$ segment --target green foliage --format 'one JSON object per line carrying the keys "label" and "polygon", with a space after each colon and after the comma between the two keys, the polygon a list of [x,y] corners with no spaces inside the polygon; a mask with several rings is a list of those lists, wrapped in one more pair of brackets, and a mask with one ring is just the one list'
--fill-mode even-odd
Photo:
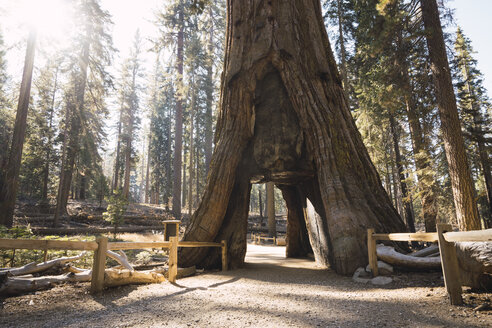
{"label": "green foliage", "polygon": [[113,195],[109,196],[108,201],[107,211],[103,213],[103,217],[106,221],[110,222],[110,224],[114,226],[115,230],[114,235],[116,239],[116,230],[119,225],[121,225],[122,221],[123,214],[125,213],[128,202],[118,190]]}

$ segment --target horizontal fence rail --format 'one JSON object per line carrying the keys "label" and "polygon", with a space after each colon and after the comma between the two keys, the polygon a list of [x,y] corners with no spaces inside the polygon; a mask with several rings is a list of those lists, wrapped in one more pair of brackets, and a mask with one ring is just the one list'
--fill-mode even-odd
{"label": "horizontal fence rail", "polygon": [[10,239],[0,238],[0,249],[20,249],[43,250],[87,250],[91,251],[96,250],[98,246],[97,242],[85,241],[71,241],[49,240],[42,240],[20,239]]}
{"label": "horizontal fence rail", "polygon": [[461,232],[453,232],[450,224],[437,224],[437,232],[427,233],[375,233],[373,229],[368,229],[367,233],[368,253],[369,264],[374,276],[378,276],[376,240],[395,241],[412,241],[437,242],[439,246],[442,267],[445,285],[452,305],[460,305],[463,303],[462,298],[462,288],[458,263],[454,242],[487,242],[492,241],[492,229]]}
{"label": "horizontal fence rail", "polygon": [[178,265],[178,256],[177,249],[180,247],[214,247],[221,248],[222,270],[224,271],[228,270],[227,242],[224,240],[219,243],[213,242],[179,241],[177,236],[169,237],[170,241],[146,242],[108,242],[108,237],[98,237],[96,241],[70,241],[48,240],[22,239],[10,239],[0,238],[0,249],[7,249],[52,250],[67,250],[94,251],[94,258],[92,270],[91,289],[91,293],[98,293],[102,291],[104,287],[104,274],[106,259],[106,252],[109,250],[124,250],[154,248],[165,248],[169,249],[168,272],[168,280],[173,283],[176,281]]}
{"label": "horizontal fence rail", "polygon": [[437,233],[390,233],[386,234],[378,233],[374,233],[373,238],[377,240],[403,241],[417,241],[434,242],[438,242],[438,237]]}

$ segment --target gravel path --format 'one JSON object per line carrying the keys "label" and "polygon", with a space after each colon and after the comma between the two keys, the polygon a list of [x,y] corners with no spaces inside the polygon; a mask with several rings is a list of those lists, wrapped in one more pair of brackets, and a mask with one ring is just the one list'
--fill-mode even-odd
{"label": "gravel path", "polygon": [[[31,295],[6,299],[0,312],[0,327],[263,327],[472,327],[492,327],[492,312],[475,312],[469,307],[450,307],[439,273],[395,275],[395,282],[383,287],[355,283],[350,278],[338,276],[334,272],[317,268],[313,262],[308,260],[284,259],[285,247],[275,247],[248,245],[247,263],[244,269],[222,272],[208,273],[178,280],[177,284],[166,283],[141,286],[128,286],[107,290],[101,297],[94,297],[88,294],[88,284],[61,286]],[[466,296],[471,301],[477,296]]]}

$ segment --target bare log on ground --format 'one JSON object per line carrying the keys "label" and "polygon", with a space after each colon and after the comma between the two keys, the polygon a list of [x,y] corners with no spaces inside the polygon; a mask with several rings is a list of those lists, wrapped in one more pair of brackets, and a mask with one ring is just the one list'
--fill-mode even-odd
{"label": "bare log on ground", "polygon": [[439,246],[437,245],[432,245],[432,246],[422,249],[413,253],[407,255],[414,257],[425,257],[432,256],[435,254],[439,254]]}
{"label": "bare log on ground", "polygon": [[155,271],[138,271],[107,269],[105,271],[104,285],[107,287],[112,287],[130,284],[141,284],[160,283],[166,280],[163,274]]}
{"label": "bare log on ground", "polygon": [[0,274],[4,275],[5,274],[13,276],[19,276],[23,275],[36,273],[45,271],[55,266],[61,266],[67,263],[80,259],[86,255],[87,255],[87,252],[83,252],[78,255],[71,257],[63,257],[40,263],[33,262],[21,267],[17,268],[5,269],[1,269]]}
{"label": "bare log on ground", "polygon": [[107,256],[115,260],[119,263],[125,268],[130,271],[135,271],[133,267],[128,261],[128,259],[126,255],[123,251],[119,251],[119,254],[115,252],[108,250],[106,252]]}
{"label": "bare log on ground", "polygon": [[0,296],[10,296],[19,295],[40,290],[43,290],[51,288],[57,284],[69,282],[87,282],[91,280],[91,270],[85,270],[84,272],[78,273],[68,273],[63,275],[51,276],[46,276],[30,278],[15,277],[7,278],[0,286]]}
{"label": "bare log on ground", "polygon": [[439,257],[417,257],[403,254],[398,252],[392,247],[379,244],[377,247],[377,254],[378,258],[387,263],[391,264],[395,266],[407,268],[412,269],[441,269],[441,261]]}

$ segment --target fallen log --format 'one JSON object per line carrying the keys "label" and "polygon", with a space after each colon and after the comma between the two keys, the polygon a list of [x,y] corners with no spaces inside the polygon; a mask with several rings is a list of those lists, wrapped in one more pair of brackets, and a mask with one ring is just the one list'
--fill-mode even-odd
{"label": "fallen log", "polygon": [[422,249],[407,255],[417,257],[425,257],[432,256],[435,254],[439,254],[439,246],[437,245],[432,245],[432,246],[425,248]]}
{"label": "fallen log", "polygon": [[392,247],[379,244],[377,247],[377,254],[378,258],[385,262],[399,267],[403,267],[411,269],[441,269],[441,262],[440,257],[417,257],[403,254],[398,252]]}
{"label": "fallen log", "polygon": [[133,267],[128,261],[126,254],[122,251],[120,249],[119,254],[110,250],[107,250],[106,252],[107,256],[115,260],[120,263],[123,267],[130,271],[135,271]]}
{"label": "fallen log", "polygon": [[78,273],[68,273],[63,275],[51,276],[46,276],[30,278],[12,277],[7,278],[0,286],[0,296],[13,296],[51,288],[57,284],[69,282],[86,282],[91,280],[91,270],[85,270],[84,272]]}
{"label": "fallen log", "polygon": [[137,271],[109,269],[105,269],[104,285],[107,287],[112,287],[130,284],[141,284],[160,283],[166,280],[163,274],[155,271]]}
{"label": "fallen log", "polygon": [[36,273],[42,272],[47,270],[55,266],[61,266],[69,262],[72,262],[76,260],[80,259],[86,255],[87,255],[87,252],[83,252],[78,255],[71,257],[63,257],[40,263],[33,262],[18,268],[12,268],[0,269],[0,274],[3,275],[18,276]]}

